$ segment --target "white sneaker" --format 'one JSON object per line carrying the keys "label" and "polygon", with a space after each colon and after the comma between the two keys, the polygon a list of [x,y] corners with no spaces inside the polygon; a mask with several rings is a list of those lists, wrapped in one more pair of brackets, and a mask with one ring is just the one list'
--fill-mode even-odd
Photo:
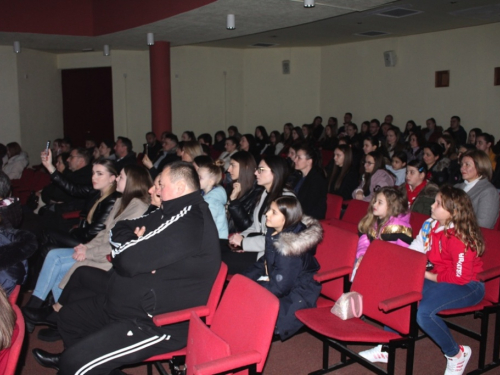
{"label": "white sneaker", "polygon": [[468,362],[471,356],[471,348],[468,346],[460,346],[460,352],[463,354],[459,358],[453,357],[449,357],[445,356],[447,359],[447,367],[444,375],[462,375],[464,372]]}
{"label": "white sneaker", "polygon": [[382,350],[382,345],[379,345],[375,347],[374,348],[359,352],[359,355],[371,362],[375,362],[388,363],[388,353],[383,351]]}

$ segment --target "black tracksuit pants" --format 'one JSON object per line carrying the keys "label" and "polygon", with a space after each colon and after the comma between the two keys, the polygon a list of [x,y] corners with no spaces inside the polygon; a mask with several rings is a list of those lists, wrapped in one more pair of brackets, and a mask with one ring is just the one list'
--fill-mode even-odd
{"label": "black tracksuit pants", "polygon": [[104,310],[105,294],[100,294],[94,297],[81,300],[63,306],[58,315],[58,329],[63,339],[66,348],[62,355],[60,365],[59,375],[95,375],[99,374],[106,375],[115,369],[124,365],[138,363],[152,356],[180,349],[186,345],[187,337],[187,323],[171,326],[166,329],[162,329],[163,333],[152,328],[152,322],[148,324],[139,324],[132,320],[112,320]]}

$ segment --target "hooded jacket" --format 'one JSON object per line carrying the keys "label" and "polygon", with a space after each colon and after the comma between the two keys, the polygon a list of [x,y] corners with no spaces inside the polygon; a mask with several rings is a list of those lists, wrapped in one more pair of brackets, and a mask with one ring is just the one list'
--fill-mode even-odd
{"label": "hooded jacket", "polygon": [[[322,240],[323,230],[318,221],[308,216],[303,216],[302,223],[286,228],[282,232],[272,235],[273,229],[269,228],[266,235],[266,249],[264,255],[243,274],[257,282],[278,297],[280,301],[280,308],[277,323],[277,332],[283,341],[302,328],[302,323],[295,318],[295,311],[306,308],[314,307],[321,290],[321,285],[312,278],[320,267],[314,256],[317,244]],[[269,281],[259,280],[262,276],[269,276]]]}

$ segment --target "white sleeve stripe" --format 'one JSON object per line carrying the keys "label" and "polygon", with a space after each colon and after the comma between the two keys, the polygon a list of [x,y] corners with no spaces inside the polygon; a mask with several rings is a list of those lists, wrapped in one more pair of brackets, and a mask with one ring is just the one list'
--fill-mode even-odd
{"label": "white sleeve stripe", "polygon": [[173,216],[168,220],[153,231],[150,232],[146,235],[139,238],[135,240],[129,241],[122,245],[109,241],[117,248],[112,250],[112,256],[114,257],[129,248],[145,240],[147,240],[157,235],[184,216],[191,210],[192,206],[191,205],[182,209],[178,214]]}

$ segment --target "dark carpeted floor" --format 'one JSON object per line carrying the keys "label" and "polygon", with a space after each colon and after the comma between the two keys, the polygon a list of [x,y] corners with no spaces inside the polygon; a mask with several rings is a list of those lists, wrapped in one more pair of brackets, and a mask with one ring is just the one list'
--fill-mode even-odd
{"label": "dark carpeted floor", "polygon": [[[321,342],[306,331],[293,337],[285,342],[273,342],[264,372],[265,375],[272,375],[307,374],[321,367],[321,357],[322,347]],[[437,346],[430,339],[426,338],[417,342],[416,346],[414,372],[415,375],[440,375],[444,373],[446,362],[444,357]],[[23,367],[19,366],[18,373],[24,375],[38,374],[43,375],[56,373],[56,371],[39,366],[32,357],[31,351],[35,346],[54,353],[62,351],[62,342],[48,343],[39,341],[36,337],[38,330],[44,327],[37,327],[33,334],[27,334],[25,350],[26,360]],[[477,367],[478,342],[456,333],[452,333],[459,343],[471,346],[472,350],[472,357],[466,369],[470,371]],[[358,364],[355,364],[336,371],[335,374],[342,375],[353,375],[370,374],[370,372]],[[397,350],[396,374],[404,374],[404,370],[406,354],[406,350]],[[478,329],[480,320],[475,320],[470,317],[461,317],[453,319],[471,328]],[[133,375],[146,375],[146,366],[137,367],[124,369],[126,373]],[[490,321],[490,339],[487,363],[491,357],[492,338],[494,326]],[[331,349],[330,354],[330,364],[339,360],[339,355]],[[487,373],[489,375],[500,375],[500,367]],[[359,351],[370,347],[354,347]],[[20,305],[25,301],[19,300]]]}

